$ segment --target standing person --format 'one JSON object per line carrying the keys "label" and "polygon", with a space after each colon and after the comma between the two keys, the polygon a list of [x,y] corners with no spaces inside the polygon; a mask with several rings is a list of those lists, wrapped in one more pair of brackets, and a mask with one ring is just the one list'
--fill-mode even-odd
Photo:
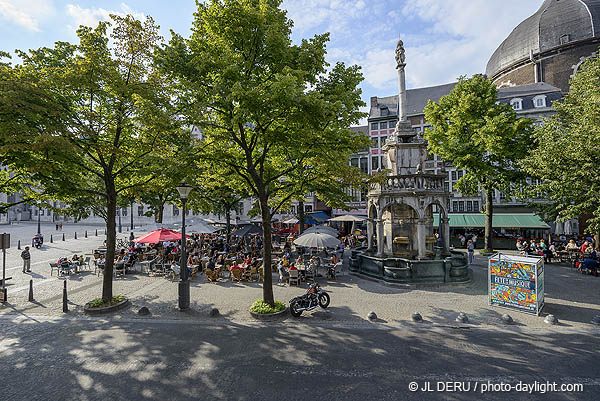
{"label": "standing person", "polygon": [[469,240],[467,243],[468,258],[468,262],[469,264],[473,264],[474,262],[474,248],[475,250],[474,244],[472,240]]}
{"label": "standing person", "polygon": [[476,247],[476,243],[478,238],[477,235],[478,234],[473,234],[471,241],[472,241],[474,249]]}
{"label": "standing person", "polygon": [[26,246],[24,251],[21,253],[21,257],[23,260],[23,270],[22,268],[23,273],[28,272],[30,272],[30,262],[31,256],[29,250],[29,246]]}

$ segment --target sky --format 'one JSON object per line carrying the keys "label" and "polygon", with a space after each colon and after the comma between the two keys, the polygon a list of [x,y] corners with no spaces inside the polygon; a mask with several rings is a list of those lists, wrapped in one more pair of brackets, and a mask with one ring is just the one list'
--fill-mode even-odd
{"label": "sky", "polygon": [[[403,40],[406,51],[406,84],[409,89],[453,82],[460,76],[483,73],[488,60],[492,53],[517,24],[535,12],[542,5],[543,0],[284,0],[282,7],[288,11],[288,17],[294,21],[292,37],[295,42],[328,31],[332,35],[328,47],[327,61],[331,64],[338,62],[361,65],[365,80],[361,85],[364,103],[368,104],[371,96],[389,96],[397,93],[397,77],[395,69],[394,51],[399,37]],[[168,41],[171,30],[188,37],[196,6],[193,0],[0,0],[0,49],[11,53],[16,49],[33,49],[45,46],[52,46],[55,41],[76,41],[75,29],[81,24],[95,26],[99,20],[106,20],[109,14],[132,14],[137,17],[152,16],[161,27],[161,33]]]}

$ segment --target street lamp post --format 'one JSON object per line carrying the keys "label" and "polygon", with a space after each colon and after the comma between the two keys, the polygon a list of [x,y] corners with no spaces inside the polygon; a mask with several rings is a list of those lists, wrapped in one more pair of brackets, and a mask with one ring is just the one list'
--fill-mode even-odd
{"label": "street lamp post", "polygon": [[38,203],[37,207],[38,211],[37,229],[37,232],[38,238],[41,234],[41,211]]}
{"label": "street lamp post", "polygon": [[122,208],[119,207],[117,210],[118,218],[118,230],[120,234],[122,231],[122,224],[121,220]]}
{"label": "street lamp post", "polygon": [[132,200],[131,205],[130,223],[130,224],[132,231],[134,228],[134,214],[133,216],[134,211],[133,210],[134,206],[134,202]]}
{"label": "street lamp post", "polygon": [[179,298],[178,303],[180,311],[189,309],[190,303],[190,285],[188,279],[186,245],[185,222],[186,202],[192,189],[192,186],[182,183],[176,188],[179,193],[182,204],[182,219],[181,242],[180,279],[178,292]]}

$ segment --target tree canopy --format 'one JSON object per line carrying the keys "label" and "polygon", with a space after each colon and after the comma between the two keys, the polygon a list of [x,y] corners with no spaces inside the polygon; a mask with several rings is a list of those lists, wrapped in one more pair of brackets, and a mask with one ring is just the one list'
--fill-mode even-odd
{"label": "tree canopy", "polygon": [[[298,184],[294,179],[301,171],[324,164],[347,165],[350,154],[366,147],[369,139],[355,134],[347,128],[362,118],[359,83],[363,78],[357,66],[346,67],[342,62],[329,68],[325,61],[327,33],[293,44],[290,38],[292,23],[280,7],[281,0],[213,0],[198,4],[191,36],[186,39],[176,33],[162,52],[161,61],[163,69],[181,85],[181,98],[189,102],[184,113],[190,121],[202,128],[206,143],[204,156],[219,166],[219,173],[229,178],[233,186],[248,192],[258,199],[264,228],[264,276],[263,297],[266,302],[273,304],[271,276],[271,215],[298,194]],[[343,176],[337,181],[339,169],[331,168],[331,185],[344,186]]]}
{"label": "tree canopy", "polygon": [[173,117],[175,113],[171,105],[172,94],[166,80],[153,65],[154,50],[161,40],[153,20],[149,17],[142,22],[130,16],[122,17],[112,15],[112,23],[101,22],[94,28],[81,26],[77,31],[79,44],[57,42],[54,47],[18,52],[23,62],[9,70],[1,82],[3,101],[0,105],[0,115],[10,117],[0,120],[0,136],[6,147],[5,159],[15,166],[26,170],[41,189],[40,196],[44,194],[84,210],[92,210],[103,217],[107,224],[107,251],[102,298],[109,301],[112,297],[112,272],[115,243],[115,218],[118,197],[153,180],[157,176],[150,166],[168,167],[168,160],[162,157],[169,145],[172,134],[178,132],[181,122]]}
{"label": "tree canopy", "polygon": [[591,234],[600,232],[600,177],[597,170],[600,165],[600,153],[598,149],[600,138],[600,58],[594,56],[584,62],[570,83],[570,92],[563,97],[562,102],[553,102],[556,114],[545,120],[543,125],[536,128],[534,135],[535,147],[524,164],[526,169],[532,176],[540,179],[540,183],[536,190],[541,192],[552,203],[546,208],[560,219],[574,218],[581,215],[588,216],[588,230]]}
{"label": "tree canopy", "polygon": [[532,146],[532,123],[530,119],[518,117],[516,113],[509,105],[497,103],[498,92],[494,84],[482,75],[476,75],[471,78],[460,77],[457,84],[449,94],[442,97],[438,103],[429,101],[425,109],[425,118],[432,125],[431,129],[426,130],[424,136],[427,140],[429,149],[443,159],[450,162],[458,169],[465,169],[466,173],[457,183],[459,190],[465,194],[474,194],[481,187],[486,195],[486,249],[492,250],[491,238],[492,200],[495,189],[508,194],[514,193],[526,176],[518,164],[528,153]]}

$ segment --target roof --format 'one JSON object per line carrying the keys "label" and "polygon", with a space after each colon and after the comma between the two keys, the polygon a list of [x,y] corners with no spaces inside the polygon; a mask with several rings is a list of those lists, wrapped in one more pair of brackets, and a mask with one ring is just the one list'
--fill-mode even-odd
{"label": "roof", "polygon": [[[518,228],[541,229],[548,229],[551,227],[543,221],[540,217],[532,213],[524,213],[520,214],[494,214],[493,217],[492,224],[493,228]],[[486,214],[477,213],[473,214],[448,214],[450,227],[459,227],[463,228],[480,227],[485,227]],[[439,225],[439,216],[434,214],[434,220],[433,225],[435,226]]]}
{"label": "roof", "polygon": [[[411,89],[407,89],[407,116],[422,114],[429,99],[436,102],[443,96],[448,94],[455,86],[456,82],[452,83],[435,86]],[[369,119],[384,117],[397,116],[398,108],[398,95],[377,98],[378,103],[378,107],[371,107],[370,112]]]}
{"label": "roof", "polygon": [[365,135],[368,135],[368,125],[363,125],[365,126],[360,126],[350,127],[349,129],[357,133],[361,133]]}
{"label": "roof", "polygon": [[508,98],[519,97],[523,96],[545,94],[543,93],[561,92],[561,89],[548,84],[543,82],[535,83],[528,84],[509,87],[502,87],[498,89],[498,99]]}
{"label": "roof", "polygon": [[[540,8],[531,16],[519,24],[500,45],[492,55],[488,62],[486,69],[486,73],[490,78],[507,67],[519,61],[530,57],[531,50],[535,55],[573,42],[600,37],[600,0],[545,0]],[[564,35],[568,35],[568,39],[561,45],[561,39]]]}

